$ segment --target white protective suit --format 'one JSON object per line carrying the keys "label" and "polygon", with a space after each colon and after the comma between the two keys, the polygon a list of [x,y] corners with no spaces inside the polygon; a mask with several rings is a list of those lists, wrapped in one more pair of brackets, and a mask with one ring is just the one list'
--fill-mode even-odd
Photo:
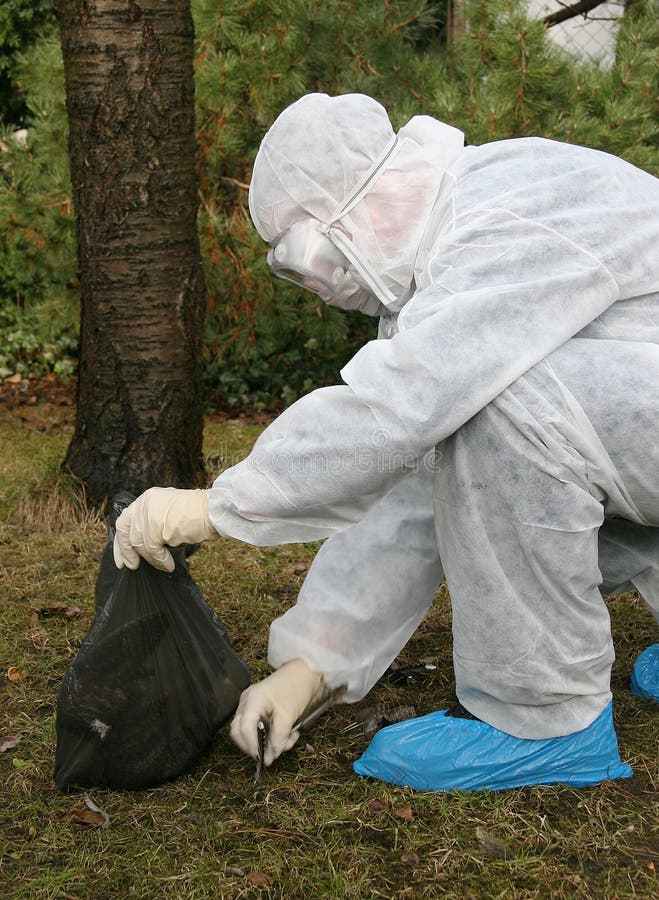
{"label": "white protective suit", "polygon": [[609,679],[613,653],[608,614],[600,592],[636,586],[659,619],[659,184],[652,176],[606,153],[532,137],[464,148],[456,130],[426,117],[412,118],[392,148],[393,132],[384,109],[368,97],[308,95],[283,112],[265,137],[254,168],[249,207],[260,234],[269,242],[308,214],[326,223],[365,181],[368,190],[337,224],[387,284],[379,339],[365,345],[342,370],[343,384],[314,391],[295,403],[264,431],[247,459],[220,475],[209,492],[209,517],[218,533],[259,545],[326,538],[294,606],[272,624],[268,659],[275,668],[298,656],[333,685],[348,682],[348,700],[360,699],[375,683],[420,623],[444,574],[452,597],[456,696],[475,716],[517,737],[541,738],[565,735],[587,727],[610,701]]}

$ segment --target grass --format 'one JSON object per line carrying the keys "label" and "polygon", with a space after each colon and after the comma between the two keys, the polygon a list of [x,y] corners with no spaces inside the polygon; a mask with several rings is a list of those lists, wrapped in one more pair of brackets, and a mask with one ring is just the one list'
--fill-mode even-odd
{"label": "grass", "polygon": [[[83,808],[83,793],[61,794],[52,782],[57,689],[93,619],[93,586],[106,535],[102,521],[86,512],[78,490],[56,476],[70,433],[70,411],[43,404],[0,411],[0,681],[0,736],[20,735],[20,745],[0,755],[0,882],[4,898],[169,898],[566,897],[619,898],[657,896],[657,708],[629,693],[628,678],[635,656],[657,636],[643,601],[634,593],[611,599],[610,608],[617,655],[613,676],[614,708],[622,758],[634,767],[634,779],[579,790],[556,786],[456,795],[419,793],[362,779],[352,773],[352,762],[367,745],[368,736],[341,733],[354,714],[354,707],[337,707],[253,786],[253,764],[234,749],[223,728],[211,753],[188,775],[156,789],[133,793],[93,790],[86,792],[111,817],[108,829],[78,825],[74,814]],[[192,573],[257,679],[268,673],[265,657],[269,622],[293,602],[316,547],[252,548],[225,540],[205,546],[191,559]],[[450,651],[450,617],[447,595],[441,591],[430,615],[403,653],[407,662],[435,658],[439,668],[425,688],[377,685],[367,702],[415,706],[421,714],[454,701]],[[244,454],[259,431],[259,426],[208,422],[206,450],[214,471]],[[57,603],[79,607],[81,613],[72,619],[34,612]],[[4,675],[11,665],[27,675],[13,682]]]}

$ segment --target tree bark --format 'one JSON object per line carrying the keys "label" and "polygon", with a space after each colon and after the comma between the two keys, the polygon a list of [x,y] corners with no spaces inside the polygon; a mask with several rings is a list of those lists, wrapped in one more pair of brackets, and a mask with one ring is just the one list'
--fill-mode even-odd
{"label": "tree bark", "polygon": [[76,216],[81,304],[81,336],[76,427],[62,467],[82,479],[92,502],[98,504],[122,487],[137,494],[152,484],[188,487],[203,483],[202,351],[205,291],[196,224],[197,191],[195,167],[193,27],[189,0],[97,0],[58,0],[57,7],[65,69],[71,169]]}

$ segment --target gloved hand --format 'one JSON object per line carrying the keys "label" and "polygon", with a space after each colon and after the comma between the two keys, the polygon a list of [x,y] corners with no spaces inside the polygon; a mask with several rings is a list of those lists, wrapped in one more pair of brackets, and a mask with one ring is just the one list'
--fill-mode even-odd
{"label": "gloved hand", "polygon": [[257,727],[259,720],[268,721],[268,735],[264,755],[264,763],[267,767],[282,753],[290,749],[299,738],[300,730],[293,730],[294,725],[308,706],[320,698],[325,688],[323,676],[310,670],[302,659],[295,659],[286,663],[271,675],[246,689],[242,694],[230,730],[231,739],[246,753],[256,759],[258,755]]}
{"label": "gloved hand", "polygon": [[207,493],[204,489],[186,490],[153,487],[147,490],[122,512],[116,522],[116,532],[113,548],[114,560],[118,568],[137,569],[141,556],[156,568],[169,572],[174,570],[175,564],[171,555],[164,545],[176,546],[186,543],[192,544],[218,537],[209,520],[207,500]]}

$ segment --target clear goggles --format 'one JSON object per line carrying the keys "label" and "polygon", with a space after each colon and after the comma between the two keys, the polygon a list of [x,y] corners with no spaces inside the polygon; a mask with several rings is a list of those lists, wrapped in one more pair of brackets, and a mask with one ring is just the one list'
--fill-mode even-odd
{"label": "clear goggles", "polygon": [[310,218],[294,224],[272,242],[267,255],[267,262],[274,275],[299,285],[321,295],[331,296],[335,290],[336,274],[338,269],[342,274],[348,267],[348,260],[344,255],[321,230],[322,226],[317,220]]}

